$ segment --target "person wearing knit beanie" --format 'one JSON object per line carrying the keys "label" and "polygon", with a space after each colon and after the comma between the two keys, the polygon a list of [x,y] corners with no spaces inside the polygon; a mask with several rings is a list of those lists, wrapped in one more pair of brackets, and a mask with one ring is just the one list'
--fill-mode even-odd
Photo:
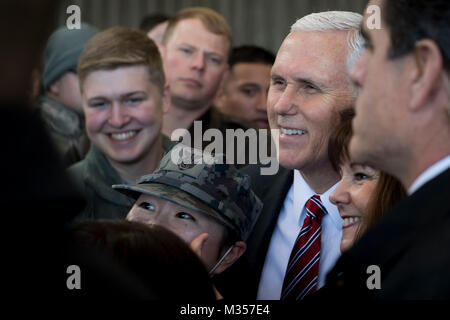
{"label": "person wearing knit beanie", "polygon": [[36,107],[42,118],[54,143],[59,151],[64,165],[68,166],[83,159],[89,148],[89,142],[84,127],[84,118],[81,103],[81,96],[78,79],[76,72],[79,57],[87,41],[97,33],[98,29],[83,22],[80,29],[74,29],[70,30],[65,26],[58,29],[52,33],[47,42],[43,56],[42,87],[43,93],[37,100]]}

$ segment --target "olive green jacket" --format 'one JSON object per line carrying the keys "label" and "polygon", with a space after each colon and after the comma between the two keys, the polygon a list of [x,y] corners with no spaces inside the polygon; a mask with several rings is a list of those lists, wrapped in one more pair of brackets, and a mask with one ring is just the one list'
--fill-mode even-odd
{"label": "olive green jacket", "polygon": [[[70,167],[67,171],[80,191],[85,197],[87,205],[83,211],[75,217],[75,221],[90,219],[124,219],[135,202],[119,192],[111,188],[112,184],[120,184],[125,183],[99,149],[92,144],[90,149],[84,160]],[[167,137],[163,135],[163,149],[166,153],[170,148],[172,143]]]}
{"label": "olive green jacket", "polygon": [[67,167],[77,162],[82,160],[88,151],[90,143],[85,130],[84,120],[82,116],[54,100],[44,96],[41,96],[37,101],[35,106],[40,115],[51,138],[62,159],[64,166]]}

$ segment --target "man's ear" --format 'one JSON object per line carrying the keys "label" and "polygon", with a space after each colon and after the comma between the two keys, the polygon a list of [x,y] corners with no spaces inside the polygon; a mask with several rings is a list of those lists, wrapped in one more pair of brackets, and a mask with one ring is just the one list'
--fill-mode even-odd
{"label": "man's ear", "polygon": [[[235,243],[233,248],[230,252],[222,262],[216,269],[213,274],[218,274],[222,272],[232,265],[234,262],[242,256],[246,249],[246,243],[242,241],[239,241]],[[221,255],[225,254],[226,250],[223,250],[225,251],[221,253]]]}
{"label": "man's ear", "polygon": [[414,52],[416,63],[415,69],[413,71],[413,81],[411,93],[411,98],[409,107],[413,110],[417,110],[426,104],[426,101],[433,100],[439,88],[439,83],[441,75],[443,71],[443,59],[439,48],[434,41],[428,39],[417,42]]}

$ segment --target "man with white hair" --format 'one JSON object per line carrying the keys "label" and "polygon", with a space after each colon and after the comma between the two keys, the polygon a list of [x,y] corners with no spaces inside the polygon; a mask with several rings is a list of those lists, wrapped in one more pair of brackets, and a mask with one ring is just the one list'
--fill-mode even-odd
{"label": "man with white hair", "polygon": [[358,31],[362,18],[358,13],[331,11],[311,14],[300,19],[291,27],[291,31],[281,45],[271,72],[271,80],[267,104],[270,128],[280,130],[279,143],[279,154],[280,170],[276,176],[260,176],[258,166],[249,166],[243,170],[252,177],[253,188],[264,203],[263,211],[248,241],[248,250],[243,263],[225,273],[222,291],[238,282],[245,283],[249,291],[244,293],[247,298],[293,300],[302,299],[323,285],[326,275],[339,256],[342,224],[337,208],[327,199],[340,178],[339,173],[333,170],[327,155],[327,146],[329,135],[338,123],[340,111],[352,107],[355,97],[347,72],[362,50],[363,40]]}

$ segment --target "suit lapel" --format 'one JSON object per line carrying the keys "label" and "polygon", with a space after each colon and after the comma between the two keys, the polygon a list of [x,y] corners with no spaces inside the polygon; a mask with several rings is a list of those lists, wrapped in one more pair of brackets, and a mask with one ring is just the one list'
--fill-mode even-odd
{"label": "suit lapel", "polygon": [[264,181],[264,189],[259,195],[264,204],[263,210],[259,219],[254,228],[252,233],[247,241],[248,250],[247,259],[253,270],[254,274],[259,280],[262,270],[269,244],[281,210],[287,194],[293,183],[293,171],[286,169],[280,167],[280,171],[274,178],[272,181]]}

